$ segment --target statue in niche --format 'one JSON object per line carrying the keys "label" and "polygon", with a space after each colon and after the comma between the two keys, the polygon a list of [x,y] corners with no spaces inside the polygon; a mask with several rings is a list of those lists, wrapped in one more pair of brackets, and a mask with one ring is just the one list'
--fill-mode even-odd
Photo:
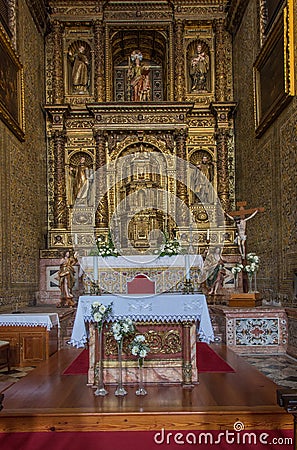
{"label": "statue in niche", "polygon": [[79,94],[87,94],[89,87],[89,75],[90,63],[89,58],[87,54],[86,46],[81,43],[77,43],[77,45],[71,47],[75,47],[69,49],[68,56],[70,61],[72,65],[71,79],[73,92]]}
{"label": "statue in niche", "polygon": [[94,174],[93,169],[88,166],[85,156],[81,156],[78,164],[74,166],[70,164],[69,171],[69,204],[72,205],[76,202],[86,205],[91,206],[93,199],[93,188]]}
{"label": "statue in niche", "polygon": [[204,47],[201,42],[198,42],[197,47],[196,53],[191,59],[190,64],[189,73],[191,80],[191,92],[200,91],[204,91],[208,90],[208,75],[210,67],[210,61],[208,53],[206,51],[207,47],[204,43]]}
{"label": "statue in niche", "polygon": [[130,86],[130,100],[135,102],[148,101],[150,100],[150,81],[149,74],[150,70],[148,66],[142,65],[143,56],[140,50],[134,50],[131,54],[129,59],[128,78]]}
{"label": "statue in niche", "polygon": [[192,204],[200,202],[205,203],[213,203],[213,189],[212,184],[214,176],[214,167],[212,162],[209,156],[203,154],[201,162],[200,161],[196,166],[198,170],[194,170],[191,177],[191,188],[194,194]]}

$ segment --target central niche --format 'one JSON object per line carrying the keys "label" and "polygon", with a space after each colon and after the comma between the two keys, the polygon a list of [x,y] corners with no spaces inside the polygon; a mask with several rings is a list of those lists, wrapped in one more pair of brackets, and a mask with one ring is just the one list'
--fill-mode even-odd
{"label": "central niche", "polygon": [[167,75],[166,71],[168,56],[165,36],[161,32],[154,30],[131,30],[124,31],[116,32],[112,39],[113,81],[114,101],[119,102],[148,102],[146,101],[158,102],[166,100],[166,83]]}
{"label": "central niche", "polygon": [[115,195],[116,203],[115,220],[120,244],[122,253],[128,253],[132,251],[137,250],[142,253],[154,253],[154,250],[159,247],[163,240],[164,232],[167,231],[168,225],[167,172],[166,162],[162,154],[149,145],[143,144],[135,144],[126,149],[122,154],[126,158],[119,158],[115,168],[121,181],[117,183]]}

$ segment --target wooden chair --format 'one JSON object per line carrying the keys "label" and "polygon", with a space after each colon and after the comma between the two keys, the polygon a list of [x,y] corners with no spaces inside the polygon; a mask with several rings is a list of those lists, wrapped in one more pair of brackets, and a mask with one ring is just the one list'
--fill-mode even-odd
{"label": "wooden chair", "polygon": [[127,293],[130,294],[155,294],[156,292],[155,286],[155,282],[151,280],[147,276],[143,274],[139,274],[134,277],[132,281],[128,282],[127,283]]}
{"label": "wooden chair", "polygon": [[10,371],[10,344],[8,341],[4,341],[0,340],[0,368],[6,367],[7,365],[8,371]]}

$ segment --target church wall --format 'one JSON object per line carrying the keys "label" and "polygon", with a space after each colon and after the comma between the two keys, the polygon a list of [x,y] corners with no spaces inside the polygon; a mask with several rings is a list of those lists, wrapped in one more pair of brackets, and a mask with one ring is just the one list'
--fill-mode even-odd
{"label": "church wall", "polygon": [[295,301],[293,290],[293,274],[297,267],[296,248],[296,208],[293,200],[296,196],[296,119],[296,101],[294,97],[285,108],[260,137],[256,138],[255,130],[254,107],[253,66],[260,50],[260,30],[258,1],[252,0],[248,4],[241,23],[234,37],[234,87],[235,99],[238,103],[236,118],[236,146],[237,200],[246,200],[249,207],[265,207],[265,213],[260,213],[247,224],[247,243],[248,251],[256,252],[261,260],[260,268],[258,274],[259,287],[268,301],[279,302],[285,305],[292,305]]}
{"label": "church wall", "polygon": [[24,100],[25,122],[25,139],[22,143],[0,120],[0,151],[1,215],[0,236],[1,242],[0,265],[0,295],[1,299],[0,309],[10,309],[10,304],[15,307],[15,299],[18,295],[22,298],[20,304],[26,304],[33,301],[35,293],[38,289],[39,275],[39,249],[44,247],[44,239],[46,219],[46,183],[45,174],[46,166],[44,120],[42,108],[44,101],[43,95],[44,77],[44,47],[42,34],[38,31],[25,1],[18,2],[18,10],[16,27],[17,31],[17,52],[24,69]]}

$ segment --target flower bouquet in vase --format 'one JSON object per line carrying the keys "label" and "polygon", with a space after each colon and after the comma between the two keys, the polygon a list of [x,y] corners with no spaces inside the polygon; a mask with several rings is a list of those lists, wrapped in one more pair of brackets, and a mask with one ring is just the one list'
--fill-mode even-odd
{"label": "flower bouquet in vase", "polygon": [[136,335],[132,342],[131,341],[130,347],[132,355],[136,356],[138,357],[139,377],[139,386],[137,390],[136,391],[136,395],[141,396],[143,396],[147,394],[147,392],[144,387],[143,382],[143,369],[144,359],[147,355],[150,350],[150,349],[146,342],[145,337],[144,335],[140,334],[141,335]]}
{"label": "flower bouquet in vase", "polygon": [[233,267],[232,267],[231,271],[234,277],[234,287],[236,291],[238,287],[238,277],[240,272],[242,271],[244,266],[242,264],[238,264],[238,263]]}
{"label": "flower bouquet in vase", "polygon": [[[244,269],[248,276],[248,282],[249,286],[248,291],[249,293],[253,292],[257,292],[257,285],[256,274],[259,267],[259,257],[254,253],[248,253],[246,258],[248,263],[244,268]],[[254,281],[254,287],[253,284],[253,279]]]}
{"label": "flower bouquet in vase", "polygon": [[108,394],[108,391],[104,388],[103,371],[103,350],[102,346],[103,342],[103,325],[105,321],[109,318],[112,313],[112,302],[107,306],[99,302],[95,301],[91,306],[91,314],[94,322],[95,322],[98,332],[98,383],[97,388],[94,394],[97,396],[104,396]]}
{"label": "flower bouquet in vase", "polygon": [[122,381],[122,359],[123,341],[125,337],[131,335],[135,332],[135,328],[133,323],[131,319],[127,318],[125,319],[116,321],[112,326],[112,330],[115,341],[116,339],[118,350],[119,373],[118,384],[115,393],[116,396],[123,396],[127,394],[127,392],[123,386]]}

